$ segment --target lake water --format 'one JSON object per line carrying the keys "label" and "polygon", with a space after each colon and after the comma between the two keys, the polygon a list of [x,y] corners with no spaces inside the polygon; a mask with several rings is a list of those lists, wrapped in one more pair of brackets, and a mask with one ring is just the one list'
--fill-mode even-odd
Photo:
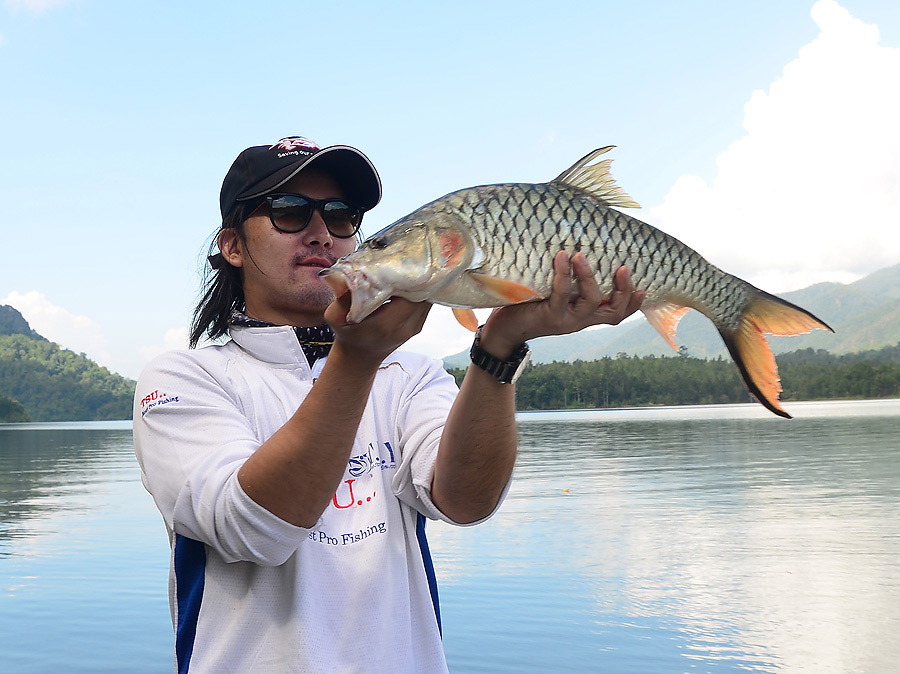
{"label": "lake water", "polygon": [[[750,405],[520,414],[521,448],[514,485],[499,515],[482,526],[463,529],[432,523],[427,527],[439,579],[446,651],[453,674],[548,672],[596,673],[779,672],[894,674],[900,661],[900,400],[854,403],[796,403],[787,407],[796,418],[788,422]],[[0,673],[169,673],[172,636],[166,597],[168,548],[160,516],[140,484],[128,423],[0,425]]]}

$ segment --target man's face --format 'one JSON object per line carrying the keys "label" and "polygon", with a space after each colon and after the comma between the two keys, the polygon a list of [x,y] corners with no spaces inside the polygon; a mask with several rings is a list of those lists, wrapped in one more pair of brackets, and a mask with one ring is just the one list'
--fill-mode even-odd
{"label": "man's face", "polygon": [[[330,266],[339,258],[354,251],[356,238],[336,238],[329,233],[319,211],[315,210],[307,227],[297,233],[284,233],[274,228],[270,220],[267,207],[263,206],[244,221],[244,241],[232,230],[224,230],[219,240],[220,247],[230,263],[241,268],[247,312],[249,316],[274,323],[300,326],[324,323],[324,310],[334,299],[333,291],[317,276],[320,270]],[[335,180],[328,175],[311,170],[302,172],[278,189],[278,193],[296,193],[316,199],[344,198],[344,194]]]}

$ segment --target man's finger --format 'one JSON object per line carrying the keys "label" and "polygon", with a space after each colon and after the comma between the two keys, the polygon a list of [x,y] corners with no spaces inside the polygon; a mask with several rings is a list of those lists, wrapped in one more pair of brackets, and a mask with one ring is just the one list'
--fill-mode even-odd
{"label": "man's finger", "polygon": [[554,258],[554,272],[549,303],[552,310],[556,311],[560,311],[564,310],[568,303],[571,292],[571,272],[570,259],[568,255],[565,251],[559,251]]}
{"label": "man's finger", "polygon": [[634,285],[631,278],[630,269],[624,265],[615,270],[613,281],[613,290],[608,300],[609,309],[616,311],[624,309],[627,307],[634,292]]}
{"label": "man's finger", "polygon": [[598,305],[603,299],[603,295],[597,282],[593,271],[585,256],[581,251],[572,256],[572,266],[577,278],[580,299],[594,306]]}

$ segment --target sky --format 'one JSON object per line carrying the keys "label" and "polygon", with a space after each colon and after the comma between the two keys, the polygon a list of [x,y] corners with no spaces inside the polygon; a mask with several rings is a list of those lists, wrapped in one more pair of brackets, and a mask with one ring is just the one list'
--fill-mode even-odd
{"label": "sky", "polygon": [[[385,188],[382,203],[365,217],[366,236],[434,198],[463,187],[494,182],[541,182],[551,179],[592,149],[612,143],[616,181],[644,208],[629,213],[681,239],[718,266],[774,293],[825,281],[847,283],[900,260],[900,3],[893,0],[648,1],[391,3],[290,1],[243,3],[64,0],[0,0],[0,303],[16,307],[40,334],[133,379],[152,356],[184,345],[208,247],[219,224],[218,194],[226,169],[243,148],[301,134],[322,145],[351,144],[366,153],[378,168]],[[439,357],[462,351],[472,340],[444,307],[434,307],[424,330],[408,347]]]}

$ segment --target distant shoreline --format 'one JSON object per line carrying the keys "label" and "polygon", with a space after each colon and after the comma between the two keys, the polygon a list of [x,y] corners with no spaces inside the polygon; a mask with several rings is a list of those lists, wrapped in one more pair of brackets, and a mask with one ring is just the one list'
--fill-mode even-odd
{"label": "distant shoreline", "polygon": [[0,431],[7,430],[125,430],[132,431],[132,419],[122,420],[80,421],[64,421],[44,422],[40,421],[32,422],[22,422],[8,423],[0,422]]}
{"label": "distant shoreline", "polygon": [[[724,403],[722,404],[672,405],[608,408],[583,408],[517,411],[516,416],[517,421],[526,422],[564,420],[597,420],[608,421],[627,420],[640,421],[695,418],[722,419],[752,418],[757,419],[777,418],[757,403]],[[801,401],[784,401],[784,407],[797,418],[809,418],[832,414],[839,409],[867,408],[870,413],[900,415],[900,398],[879,398],[875,399],[836,399]],[[0,430],[132,430],[132,420],[123,420],[0,423]]]}

